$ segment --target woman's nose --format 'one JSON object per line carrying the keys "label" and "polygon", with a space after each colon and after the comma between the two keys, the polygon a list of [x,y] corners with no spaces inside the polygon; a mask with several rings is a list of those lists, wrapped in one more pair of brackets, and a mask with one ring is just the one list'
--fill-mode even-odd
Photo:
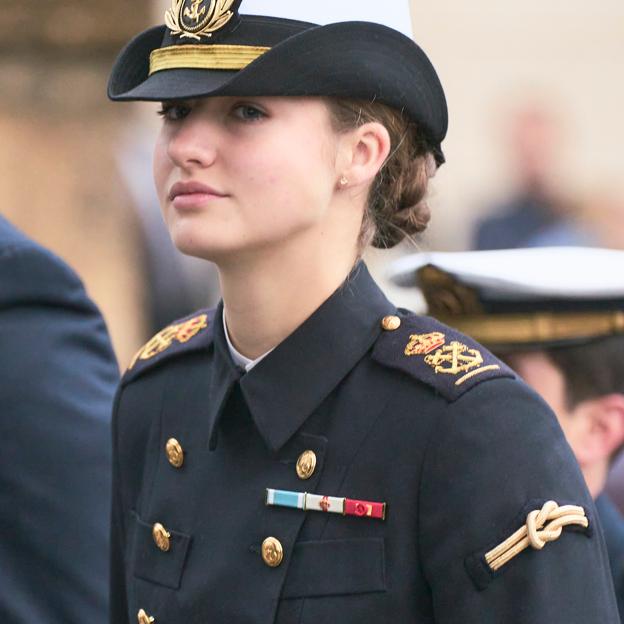
{"label": "woman's nose", "polygon": [[217,150],[216,146],[218,134],[214,128],[204,120],[189,116],[178,124],[169,138],[167,149],[169,157],[175,165],[181,168],[208,167],[213,164],[216,158]]}

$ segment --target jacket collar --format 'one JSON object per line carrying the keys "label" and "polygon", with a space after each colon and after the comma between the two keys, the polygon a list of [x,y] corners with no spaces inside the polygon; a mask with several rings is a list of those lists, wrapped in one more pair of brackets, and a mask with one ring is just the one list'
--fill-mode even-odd
{"label": "jacket collar", "polygon": [[364,263],[360,262],[340,287],[301,325],[252,370],[243,376],[233,363],[229,353],[221,319],[223,305],[219,304],[213,328],[215,364],[210,382],[210,412],[209,416],[211,447],[216,444],[216,429],[224,407],[235,383],[239,381],[242,393],[258,430],[269,448],[276,452],[283,446],[372,346],[381,332],[380,320],[395,310],[371,277]]}

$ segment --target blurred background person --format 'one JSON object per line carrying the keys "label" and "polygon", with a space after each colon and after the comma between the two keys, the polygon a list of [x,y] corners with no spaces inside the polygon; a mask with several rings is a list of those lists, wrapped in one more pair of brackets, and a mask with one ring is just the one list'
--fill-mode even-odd
{"label": "blurred background person", "polygon": [[417,286],[422,290],[430,314],[476,339],[509,365],[546,401],[554,412],[576,457],[590,492],[594,498],[605,536],[621,617],[624,622],[624,519],[605,491],[610,466],[624,443],[624,251],[581,248],[550,248],[507,251],[420,254],[397,264],[393,270],[394,280],[405,286]]}
{"label": "blurred background person", "polygon": [[585,192],[582,210],[582,216],[586,224],[599,239],[603,246],[616,249],[624,249],[624,193],[620,192],[621,184],[608,176],[604,176],[607,178]]}
{"label": "blurred background person", "polygon": [[552,245],[590,245],[596,242],[576,221],[578,210],[571,199],[565,196],[560,186],[559,168],[563,138],[562,122],[556,113],[537,103],[528,103],[512,112],[507,123],[505,143],[510,166],[514,180],[511,184],[507,195],[488,209],[489,215],[477,223],[473,244],[473,249],[482,250]]}
{"label": "blurred background person", "polygon": [[118,380],[118,368],[103,319],[73,271],[53,254],[36,244],[0,216],[0,436],[4,444],[0,458],[0,555],[0,621],[6,624],[75,624],[107,622],[108,608],[108,564],[111,463],[111,440],[110,425],[113,397]]}
{"label": "blurred background person", "polygon": [[[618,0],[604,0],[598,10],[579,0],[572,0],[564,5],[531,0],[514,4],[498,4],[485,0],[463,4],[450,0],[441,1],[418,6],[418,20],[414,22],[415,35],[425,49],[439,60],[440,71],[454,115],[447,142],[449,169],[439,172],[431,199],[432,221],[429,233],[421,242],[422,248],[440,250],[464,250],[474,247],[474,232],[478,221],[488,217],[493,205],[511,197],[518,187],[518,175],[509,148],[510,123],[524,109],[544,111],[553,130],[553,158],[549,164],[548,178],[555,183],[556,198],[562,196],[576,219],[579,203],[586,206],[602,188],[605,180],[614,180],[613,189],[619,198],[624,197],[621,146],[624,142],[624,126],[618,116],[624,104],[624,83],[617,80],[624,60],[624,38],[622,34],[624,4]],[[592,234],[593,216],[581,209],[582,228]],[[598,245],[612,245],[599,237]]]}

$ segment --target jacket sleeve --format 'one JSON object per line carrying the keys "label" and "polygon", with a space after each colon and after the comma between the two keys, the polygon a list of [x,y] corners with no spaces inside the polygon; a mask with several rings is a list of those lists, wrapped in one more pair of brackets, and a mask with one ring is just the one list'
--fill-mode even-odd
{"label": "jacket sleeve", "polygon": [[[579,469],[554,416],[542,401],[518,380],[496,379],[478,385],[458,400],[448,404],[428,445],[420,493],[420,548],[433,599],[436,624],[464,624],[468,622],[483,624],[533,624],[537,622],[565,622],[569,624],[615,624],[619,622],[604,543],[594,507]],[[523,526],[530,511],[539,510],[549,499],[561,505],[582,505],[589,520],[588,530],[576,525],[564,527],[559,537],[538,550],[529,546],[494,572],[484,556]]]}
{"label": "jacket sleeve", "polygon": [[137,516],[142,507],[141,493],[150,488],[145,483],[151,483],[158,464],[158,453],[160,434],[160,410],[163,403],[167,385],[165,381],[166,371],[161,369],[157,374],[143,376],[137,381],[129,382],[129,376],[125,375],[119,387],[114,403],[112,424],[113,444],[113,472],[110,561],[110,624],[128,624],[135,621],[138,608],[134,599],[135,583],[131,549]]}
{"label": "jacket sleeve", "polygon": [[0,251],[0,392],[2,409],[0,423],[3,451],[0,455],[0,519],[3,543],[0,552],[3,586],[0,608],[0,621],[44,621],[51,623],[105,622],[108,605],[108,548],[110,480],[110,415],[113,396],[118,379],[118,370],[104,321],[73,272],[57,257],[34,244],[24,243]]}

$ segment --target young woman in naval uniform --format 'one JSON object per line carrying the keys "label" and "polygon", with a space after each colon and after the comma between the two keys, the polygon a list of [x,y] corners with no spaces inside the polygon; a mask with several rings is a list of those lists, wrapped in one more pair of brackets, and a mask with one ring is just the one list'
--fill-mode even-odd
{"label": "young woman in naval uniform", "polygon": [[111,99],[161,101],[162,126],[155,146],[154,175],[166,225],[181,252],[216,263],[224,298],[216,310],[202,310],[163,329],[137,353],[122,381],[114,412],[115,461],[111,575],[111,623],[204,624],[355,622],[466,624],[555,622],[615,624],[618,620],[604,547],[593,505],[554,416],[532,392],[479,344],[434,320],[397,309],[384,296],[360,259],[367,246],[389,247],[425,228],[430,215],[425,203],[428,181],[444,161],[441,144],[448,126],[444,90],[426,54],[410,39],[378,23],[346,22],[321,26],[273,17],[241,15],[234,0],[173,0],[163,25],[140,34],[120,53],[108,85]]}

